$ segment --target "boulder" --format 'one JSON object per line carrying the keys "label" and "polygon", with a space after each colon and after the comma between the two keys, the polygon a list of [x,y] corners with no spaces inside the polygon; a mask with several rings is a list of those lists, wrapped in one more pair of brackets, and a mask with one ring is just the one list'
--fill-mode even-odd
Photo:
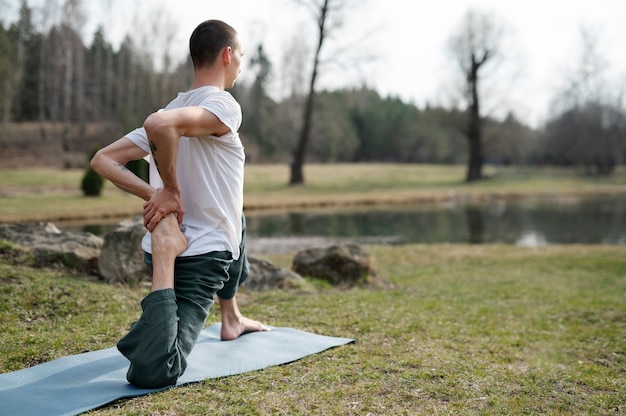
{"label": "boulder", "polygon": [[100,276],[108,283],[136,284],[143,281],[151,281],[150,271],[143,261],[143,251],[141,245],[141,241],[146,232],[144,227],[142,217],[120,223],[117,228],[107,233],[104,237],[104,242],[102,247],[98,264]]}
{"label": "boulder", "polygon": [[369,255],[365,251],[362,247],[356,244],[340,244],[322,248],[314,248],[303,250],[297,253],[293,260],[292,269],[301,275],[325,280],[334,285],[341,286],[352,286],[356,284],[366,282],[369,276],[375,274]]}
{"label": "boulder", "polygon": [[277,289],[289,289],[301,287],[305,280],[298,274],[288,269],[277,266],[266,260],[248,256],[250,268],[249,276],[243,286],[245,289],[253,291],[263,291]]}
{"label": "boulder", "polygon": [[[120,223],[118,227],[105,235],[99,261],[100,276],[109,283],[134,284],[145,281],[151,281],[150,271],[143,261],[143,251],[141,247],[141,241],[146,232],[141,216],[137,218]],[[248,256],[250,271],[249,276],[243,287],[251,291],[260,291],[276,289],[283,289],[296,287],[304,281],[297,273],[277,266],[268,261]]]}
{"label": "boulder", "polygon": [[[143,261],[143,253],[141,241],[146,232],[142,218],[138,218],[121,222],[117,228],[109,232],[102,238],[86,232],[65,232],[60,230],[52,223],[32,223],[0,224],[0,240],[5,240],[24,248],[25,253],[32,253],[34,260],[33,264],[37,266],[59,265],[87,273],[96,274],[109,283],[135,284],[150,280],[151,276],[148,268]],[[256,291],[297,288],[305,282],[296,272],[276,266],[269,261],[249,256],[250,274],[244,286],[247,290]],[[25,261],[17,251],[5,255],[12,256],[14,261]]]}
{"label": "boulder", "polygon": [[35,256],[35,265],[39,266],[60,265],[83,272],[93,273],[97,266],[98,259],[103,242],[102,238],[86,232],[62,232],[51,222],[0,224],[0,240],[6,240],[28,249]]}

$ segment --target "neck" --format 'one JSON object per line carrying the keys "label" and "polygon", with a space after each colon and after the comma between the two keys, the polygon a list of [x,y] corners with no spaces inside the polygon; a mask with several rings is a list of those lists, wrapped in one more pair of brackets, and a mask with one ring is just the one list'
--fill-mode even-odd
{"label": "neck", "polygon": [[209,69],[194,70],[194,78],[190,90],[206,86],[212,86],[216,87],[220,90],[225,90],[225,79],[223,71],[217,71]]}

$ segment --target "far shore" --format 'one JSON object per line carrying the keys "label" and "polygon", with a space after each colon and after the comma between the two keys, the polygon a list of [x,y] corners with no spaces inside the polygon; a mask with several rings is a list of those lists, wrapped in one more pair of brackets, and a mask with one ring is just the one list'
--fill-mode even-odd
{"label": "far shore", "polygon": [[[463,166],[338,164],[334,165],[311,165],[307,167],[307,182],[304,186],[290,187],[286,185],[286,168],[281,165],[251,165],[247,167],[244,206],[245,212],[252,215],[287,211],[364,209],[386,206],[435,206],[453,204],[473,204],[499,200],[518,200],[528,198],[582,198],[606,195],[626,195],[626,168],[609,177],[587,177],[568,170],[542,169],[489,168],[490,179],[470,184],[462,182]],[[29,170],[0,170],[0,223],[44,221],[58,222],[98,220],[106,222],[127,219],[141,214],[143,201],[127,194],[107,183],[101,197],[83,197],[77,187],[82,175],[82,170],[33,169]]]}
{"label": "far shore", "polygon": [[[498,200],[511,201],[527,199],[586,198],[619,195],[626,195],[626,185],[622,187],[595,191],[591,190],[568,190],[560,192],[483,192],[462,193],[452,192],[439,194],[428,192],[422,194],[390,196],[365,195],[361,198],[353,195],[344,196],[334,195],[328,198],[316,197],[295,200],[273,201],[264,201],[260,200],[244,205],[244,212],[251,215],[258,215],[279,213],[293,211],[304,211],[329,212],[351,210],[361,210],[373,208],[410,206],[419,207],[430,207],[445,206],[449,204],[480,204]],[[107,223],[116,223],[142,214],[141,201],[137,201],[137,209],[121,209],[113,213],[96,211],[84,212],[65,212],[59,215],[55,216],[44,213],[33,215],[27,211],[23,216],[15,215],[8,220],[3,219],[0,223],[15,223],[45,221],[54,222],[87,222],[97,220]]]}

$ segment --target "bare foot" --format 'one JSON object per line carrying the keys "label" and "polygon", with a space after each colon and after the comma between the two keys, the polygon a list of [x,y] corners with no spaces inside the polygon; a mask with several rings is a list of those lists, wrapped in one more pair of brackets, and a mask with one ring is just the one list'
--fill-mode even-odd
{"label": "bare foot", "polygon": [[174,265],[176,257],[187,249],[188,243],[185,237],[179,227],[177,219],[174,214],[169,214],[160,221],[151,233],[152,243],[152,253],[153,267],[151,291],[174,288]]}
{"label": "bare foot", "polygon": [[188,246],[188,242],[181,230],[176,217],[174,214],[169,214],[159,222],[152,233],[153,244],[161,244],[164,246],[164,250],[177,256],[184,252]]}
{"label": "bare foot", "polygon": [[271,331],[271,329],[265,325],[259,322],[240,315],[237,319],[222,319],[221,336],[221,341],[226,341],[233,340],[244,334],[252,332],[260,332]]}

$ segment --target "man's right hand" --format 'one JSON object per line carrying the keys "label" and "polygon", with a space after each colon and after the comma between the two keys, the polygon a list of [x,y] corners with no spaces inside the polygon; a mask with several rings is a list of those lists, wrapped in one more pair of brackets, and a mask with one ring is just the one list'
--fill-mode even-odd
{"label": "man's right hand", "polygon": [[177,217],[179,225],[182,223],[184,212],[185,212],[181,197],[179,192],[175,192],[167,189],[157,189],[150,199],[143,205],[144,225],[151,233],[161,219],[171,213],[175,213]]}

